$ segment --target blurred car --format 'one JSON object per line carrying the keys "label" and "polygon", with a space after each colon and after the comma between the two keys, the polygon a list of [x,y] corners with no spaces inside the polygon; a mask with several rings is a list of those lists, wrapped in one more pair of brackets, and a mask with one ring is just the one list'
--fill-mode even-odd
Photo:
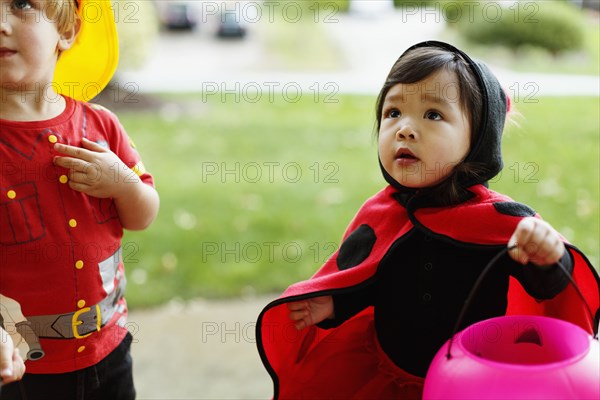
{"label": "blurred car", "polygon": [[173,30],[191,30],[195,29],[198,23],[198,17],[194,8],[189,4],[181,2],[166,2],[159,12],[159,16],[162,24],[166,29]]}
{"label": "blurred car", "polygon": [[217,36],[221,38],[241,38],[245,37],[246,33],[246,28],[242,25],[240,20],[237,14],[232,12],[230,12],[221,14],[218,23],[218,27],[216,33]]}

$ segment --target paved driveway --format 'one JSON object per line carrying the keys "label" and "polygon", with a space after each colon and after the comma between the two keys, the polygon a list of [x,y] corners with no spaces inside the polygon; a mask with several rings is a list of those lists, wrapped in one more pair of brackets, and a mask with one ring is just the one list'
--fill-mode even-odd
{"label": "paved driveway", "polygon": [[272,397],[272,383],[258,355],[255,343],[255,322],[260,311],[271,300],[268,296],[248,299],[237,299],[225,301],[211,301],[197,300],[186,303],[172,303],[156,309],[130,312],[129,325],[136,341],[131,347],[134,360],[134,374],[139,400],[212,399],[267,399]]}

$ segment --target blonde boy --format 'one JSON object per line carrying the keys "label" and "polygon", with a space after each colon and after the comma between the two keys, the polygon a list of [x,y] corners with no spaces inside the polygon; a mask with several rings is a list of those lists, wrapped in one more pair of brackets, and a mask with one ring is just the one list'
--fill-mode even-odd
{"label": "blonde boy", "polygon": [[[131,337],[126,328],[127,306],[124,298],[125,278],[121,252],[122,229],[141,230],[149,226],[157,214],[159,203],[152,176],[145,171],[141,159],[115,115],[102,107],[85,102],[103,89],[113,75],[117,62],[118,46],[114,20],[109,1],[103,0],[0,0],[0,296],[0,332],[5,339],[0,347],[0,376],[4,381],[0,399],[82,398],[135,399],[129,348]],[[27,353],[12,351],[17,342]],[[8,383],[22,378],[18,383]]]}

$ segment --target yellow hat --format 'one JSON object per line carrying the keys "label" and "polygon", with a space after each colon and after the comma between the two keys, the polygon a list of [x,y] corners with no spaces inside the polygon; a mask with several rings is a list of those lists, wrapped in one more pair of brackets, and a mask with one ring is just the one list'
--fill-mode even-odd
{"label": "yellow hat", "polygon": [[110,81],[116,69],[118,62],[118,38],[113,11],[109,0],[79,0],[78,14],[81,20],[81,25],[79,33],[72,47],[61,54],[58,60],[54,75],[54,81],[55,89],[60,93],[78,100],[87,101],[98,95]]}

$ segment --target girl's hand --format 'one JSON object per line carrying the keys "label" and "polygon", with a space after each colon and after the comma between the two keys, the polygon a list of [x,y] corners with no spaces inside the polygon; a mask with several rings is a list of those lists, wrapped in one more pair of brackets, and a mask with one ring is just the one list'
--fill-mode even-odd
{"label": "girl's hand", "polygon": [[0,327],[0,381],[4,384],[19,380],[22,378],[25,372],[25,367],[24,362],[17,348],[14,348],[12,339],[5,330]]}
{"label": "girl's hand", "polygon": [[74,190],[99,198],[117,198],[124,195],[132,186],[140,180],[138,176],[120,160],[118,156],[108,149],[83,137],[82,142],[82,148],[56,143],[54,148],[57,152],[67,155],[55,157],[53,164],[69,169],[68,184]]}
{"label": "girl's hand", "polygon": [[322,296],[300,301],[288,303],[287,305],[290,312],[290,317],[295,323],[296,329],[300,330],[312,325],[316,324],[328,318],[333,318],[333,314],[334,308],[332,296]]}
{"label": "girl's hand", "polygon": [[560,236],[556,230],[546,222],[537,218],[529,217],[523,219],[517,226],[509,242],[509,247],[516,245],[516,248],[509,251],[509,255],[516,261],[522,264],[526,264],[530,262],[539,266],[549,266],[554,264],[559,261],[564,253],[565,248]]}

